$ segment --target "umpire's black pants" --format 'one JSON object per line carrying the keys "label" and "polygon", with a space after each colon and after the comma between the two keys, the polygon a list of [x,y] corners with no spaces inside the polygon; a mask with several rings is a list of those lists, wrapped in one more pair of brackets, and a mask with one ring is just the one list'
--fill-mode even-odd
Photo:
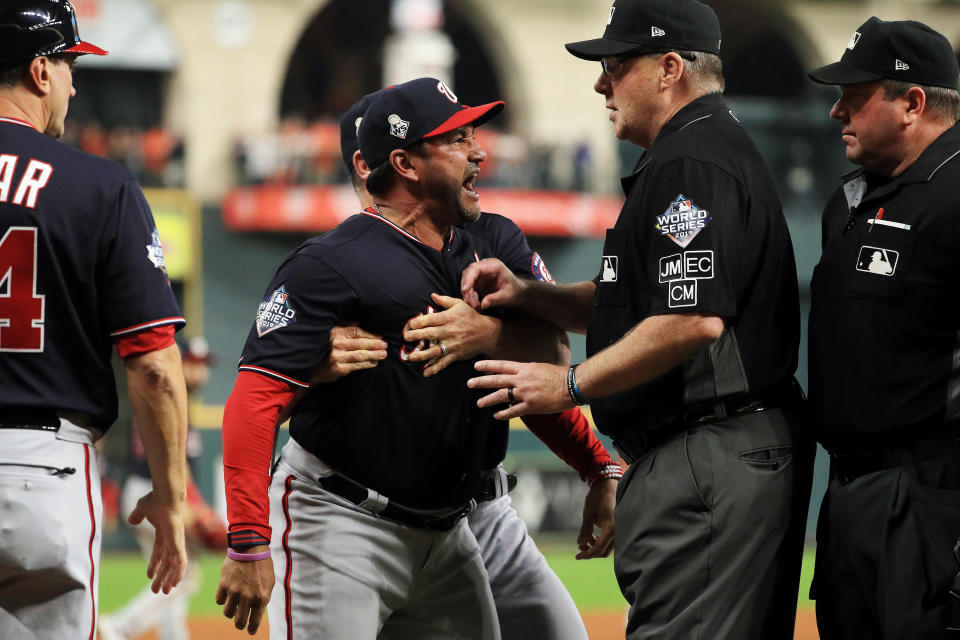
{"label": "umpire's black pants", "polygon": [[948,626],[960,627],[960,599],[949,593],[960,568],[952,549],[960,530],[960,454],[946,441],[936,456],[920,462],[909,452],[901,449],[897,454],[909,456],[906,468],[902,465],[866,474],[851,480],[839,476],[834,467],[818,522],[816,572],[810,596],[817,600],[817,620],[821,640],[915,640],[960,639],[960,631],[947,631]]}
{"label": "umpire's black pants", "polygon": [[615,530],[615,571],[622,591],[630,606],[627,631],[628,640],[787,640],[793,637],[801,561],[812,474],[814,445],[802,436],[804,426],[798,414],[777,409],[732,418],[692,428],[667,441],[631,465],[619,486]]}

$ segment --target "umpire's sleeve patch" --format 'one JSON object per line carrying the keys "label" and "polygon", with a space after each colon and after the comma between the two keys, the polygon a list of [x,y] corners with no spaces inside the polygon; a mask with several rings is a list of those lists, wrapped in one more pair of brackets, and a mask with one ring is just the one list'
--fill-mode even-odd
{"label": "umpire's sleeve patch", "polygon": [[293,324],[296,320],[296,311],[291,304],[288,294],[282,284],[281,286],[268,295],[260,304],[256,316],[256,326],[259,338],[273,331]]}
{"label": "umpire's sleeve patch", "polygon": [[711,221],[708,211],[699,207],[689,198],[680,193],[669,205],[663,213],[657,216],[656,229],[661,235],[667,237],[682,248],[686,248],[690,243]]}

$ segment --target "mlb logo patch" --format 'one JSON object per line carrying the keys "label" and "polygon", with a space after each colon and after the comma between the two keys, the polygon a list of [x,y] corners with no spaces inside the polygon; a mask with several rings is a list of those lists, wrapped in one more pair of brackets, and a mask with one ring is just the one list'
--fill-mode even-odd
{"label": "mlb logo patch", "polygon": [[867,246],[862,246],[859,253],[856,266],[857,271],[884,276],[890,276],[894,275],[899,259],[899,253],[896,251],[877,247]]}
{"label": "mlb logo patch", "polygon": [[403,120],[398,114],[391,114],[388,118],[388,123],[390,126],[390,134],[401,139],[405,139],[409,130],[410,122]]}
{"label": "mlb logo patch", "polygon": [[264,299],[259,306],[256,318],[256,326],[259,338],[273,331],[293,324],[296,319],[296,310],[291,306],[288,294],[283,286],[281,286]]}
{"label": "mlb logo patch", "polygon": [[680,193],[670,205],[666,211],[657,217],[656,229],[664,236],[669,238],[683,249],[711,222],[708,211],[697,206],[693,201]]}
{"label": "mlb logo patch", "polygon": [[606,282],[610,283],[618,281],[618,256],[602,256],[602,263],[601,282]]}
{"label": "mlb logo patch", "polygon": [[849,50],[853,50],[859,41],[861,37],[861,32],[854,32],[851,37],[848,43],[847,48]]}

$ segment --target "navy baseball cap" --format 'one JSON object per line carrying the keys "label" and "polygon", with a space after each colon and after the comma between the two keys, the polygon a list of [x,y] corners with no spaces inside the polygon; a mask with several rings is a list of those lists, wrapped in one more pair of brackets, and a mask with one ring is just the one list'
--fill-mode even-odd
{"label": "navy baseball cap", "polygon": [[570,53],[581,59],[598,61],[605,57],[622,55],[649,50],[675,49],[720,54],[721,34],[718,18],[712,8],[696,0],[616,0],[610,10],[606,28],[601,38],[570,43],[564,45]]}
{"label": "navy baseball cap", "polygon": [[367,165],[374,168],[385,162],[394,149],[406,149],[425,138],[440,135],[466,125],[478,126],[491,119],[503,109],[504,101],[498,101],[474,107],[469,107],[460,103],[457,97],[442,81],[426,77],[385,88],[374,98],[361,120],[357,133],[359,148]]}
{"label": "navy baseball cap", "polygon": [[341,117],[339,121],[340,131],[340,141],[342,160],[348,172],[353,173],[353,155],[358,149],[357,133],[363,116],[373,101],[380,96],[383,90],[379,90],[366,95],[348,109]]}
{"label": "navy baseball cap", "polygon": [[914,21],[885,21],[873,16],[854,32],[840,61],[809,71],[807,77],[818,83],[832,85],[847,85],[875,81],[886,78],[924,85],[956,89],[960,75],[957,60],[949,41],[942,35],[925,24]]}

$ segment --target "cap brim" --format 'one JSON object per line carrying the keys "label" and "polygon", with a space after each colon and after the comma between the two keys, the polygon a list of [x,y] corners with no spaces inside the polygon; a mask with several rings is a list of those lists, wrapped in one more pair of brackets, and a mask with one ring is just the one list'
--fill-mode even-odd
{"label": "cap brim", "polygon": [[108,55],[108,52],[97,46],[87,42],[81,41],[80,43],[64,51],[68,53],[85,54],[90,54],[102,56]]}
{"label": "cap brim", "polygon": [[845,62],[839,61],[807,72],[807,76],[815,82],[827,85],[842,85],[857,84],[879,80],[883,78],[881,75],[860,69]]}
{"label": "cap brim", "polygon": [[475,107],[468,107],[457,112],[446,121],[431,131],[425,134],[422,138],[426,138],[443,134],[463,126],[470,125],[479,126],[491,119],[501,112],[504,107],[504,101],[499,101]]}
{"label": "cap brim", "polygon": [[620,41],[607,38],[598,38],[596,39],[588,40],[570,43],[565,44],[565,48],[573,55],[584,60],[598,61],[605,57],[625,54],[643,47],[642,43]]}

